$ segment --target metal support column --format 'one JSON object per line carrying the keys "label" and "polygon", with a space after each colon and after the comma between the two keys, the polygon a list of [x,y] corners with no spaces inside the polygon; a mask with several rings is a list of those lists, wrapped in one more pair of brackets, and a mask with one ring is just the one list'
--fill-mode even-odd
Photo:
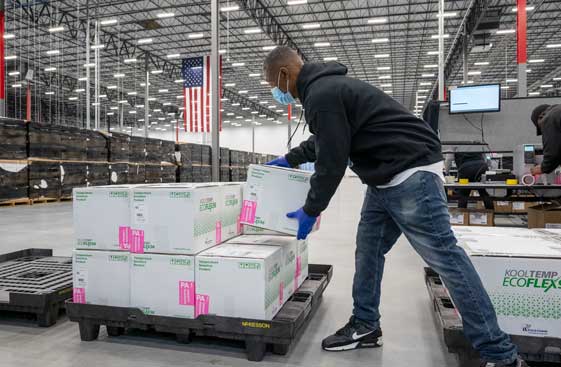
{"label": "metal support column", "polygon": [[100,71],[101,67],[100,62],[99,36],[99,22],[95,20],[94,29],[94,43],[95,47],[94,54],[94,62],[95,66],[94,73],[94,114],[95,118],[94,127],[96,130],[100,129],[100,100],[99,96],[100,76]]}
{"label": "metal support column", "polygon": [[439,46],[438,69],[438,98],[440,102],[445,100],[444,60],[444,0],[439,0],[438,23],[438,42]]}
{"label": "metal support column", "polygon": [[149,118],[149,94],[150,78],[149,61],[148,56],[149,55],[145,54],[145,75],[146,73],[145,82],[145,95],[144,108],[145,110],[144,117],[145,137],[148,137],[148,130],[150,125]]}
{"label": "metal support column", "polygon": [[0,3],[0,117],[6,117],[6,105],[5,100],[6,96],[5,69],[5,44],[4,40],[5,28],[5,0],[1,0]]}
{"label": "metal support column", "polygon": [[219,24],[220,20],[219,15],[219,0],[211,0],[211,60],[210,64],[211,72],[211,122],[212,144],[212,180],[216,182],[220,181],[219,172],[219,164],[220,144],[219,140],[220,132],[219,120],[220,108],[220,90],[219,69],[220,65],[219,44]]}
{"label": "metal support column", "polygon": [[466,24],[464,24],[463,31],[463,51],[462,49],[463,57],[463,80],[464,84],[468,85],[468,75],[469,71],[468,58],[468,49],[469,37],[467,32],[467,28]]}
{"label": "metal support column", "polygon": [[517,0],[517,53],[518,75],[518,97],[527,97],[528,93],[527,88],[527,70],[526,66],[527,62],[527,21],[526,0]]}
{"label": "metal support column", "polygon": [[87,77],[86,86],[86,128],[91,130],[90,113],[91,104],[90,95],[90,46],[91,48],[90,41],[90,29],[89,6],[89,0],[86,3],[86,15],[87,19],[86,28],[86,61],[85,65],[86,69],[86,79]]}

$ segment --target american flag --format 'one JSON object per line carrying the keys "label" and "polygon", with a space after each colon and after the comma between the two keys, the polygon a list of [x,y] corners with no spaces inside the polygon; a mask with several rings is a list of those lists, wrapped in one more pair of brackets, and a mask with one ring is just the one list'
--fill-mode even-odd
{"label": "american flag", "polygon": [[[211,87],[210,56],[202,56],[184,59],[182,63],[182,77],[184,81],[184,123],[185,131],[194,132],[211,132]],[[222,61],[220,58],[220,81],[222,81]],[[222,127],[221,114],[220,115],[220,131]]]}

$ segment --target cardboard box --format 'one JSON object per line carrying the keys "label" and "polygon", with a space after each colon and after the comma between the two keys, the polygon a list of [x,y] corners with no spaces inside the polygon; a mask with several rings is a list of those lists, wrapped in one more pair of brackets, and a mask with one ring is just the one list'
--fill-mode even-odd
{"label": "cardboard box", "polygon": [[195,256],[175,255],[143,254],[131,254],[131,284],[130,291],[131,297],[130,301],[131,307],[140,308],[146,315],[153,315],[186,318],[194,318],[195,312]]}
{"label": "cardboard box", "polygon": [[241,234],[242,230],[240,222],[240,216],[242,201],[242,185],[234,183],[232,184],[225,184],[221,185],[220,214],[220,227],[221,231],[218,242],[224,242]]}
{"label": "cardboard box", "polygon": [[219,216],[221,191],[220,186],[210,184],[204,185],[185,185],[164,184],[160,185],[148,185],[134,189],[132,193],[131,220],[131,253],[156,253],[193,255],[213,246],[221,241],[219,230],[221,225]]}
{"label": "cardboard box", "polygon": [[299,253],[299,242],[295,237],[289,236],[263,235],[243,235],[230,240],[229,243],[248,245],[260,245],[277,246],[281,248],[283,261],[282,266],[282,283],[281,287],[284,286],[284,290],[279,297],[282,304],[291,297],[299,286],[299,276],[301,272],[302,260]]}
{"label": "cardboard box", "polygon": [[129,251],[128,237],[130,226],[130,193],[133,185],[116,185],[114,186],[103,186],[83,188],[74,188],[73,193],[73,213],[75,248],[80,249]]}
{"label": "cardboard box", "polygon": [[298,228],[297,220],[287,218],[286,214],[299,209],[304,205],[310,188],[310,182],[311,172],[277,167],[258,165],[249,165],[247,183],[244,189],[244,197],[241,215],[241,223],[292,235],[296,235]]}
{"label": "cardboard box", "polygon": [[527,213],[529,207],[536,205],[536,203],[535,202],[531,202],[515,201],[516,202],[512,202],[513,213]]}
{"label": "cardboard box", "polygon": [[553,239],[536,237],[530,230],[529,239],[519,235],[511,236],[505,233],[492,236],[476,236],[459,241],[470,257],[491,299],[497,313],[499,324],[502,330],[509,334],[536,337],[550,337],[557,338],[561,337],[561,324],[559,320],[559,311],[561,307],[561,279],[561,243]]}
{"label": "cardboard box", "polygon": [[469,224],[469,212],[465,209],[449,208],[450,217],[450,221],[452,225],[459,226],[468,226]]}
{"label": "cardboard box", "polygon": [[130,254],[125,252],[90,250],[74,250],[73,255],[73,298],[75,303],[82,303],[123,307],[129,307],[130,303]]}
{"label": "cardboard box", "polygon": [[494,203],[494,207],[495,213],[512,213],[513,211],[513,207],[512,202],[506,201],[495,201]]}
{"label": "cardboard box", "polygon": [[543,204],[534,206],[528,208],[528,228],[545,228],[552,224],[561,224],[561,207],[554,204]]}
{"label": "cardboard box", "polygon": [[471,210],[468,212],[469,220],[469,226],[494,226],[494,214],[492,210]]}
{"label": "cardboard box", "polygon": [[203,314],[264,320],[271,320],[281,308],[280,295],[285,290],[281,287],[282,273],[282,250],[279,246],[243,245],[226,243],[207,250],[196,256],[196,316]]}

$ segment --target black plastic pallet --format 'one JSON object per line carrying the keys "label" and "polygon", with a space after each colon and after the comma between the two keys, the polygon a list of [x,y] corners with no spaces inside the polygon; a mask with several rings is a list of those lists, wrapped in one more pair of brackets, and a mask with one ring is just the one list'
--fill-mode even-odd
{"label": "black plastic pallet", "polygon": [[272,321],[255,320],[207,315],[192,319],[145,315],[142,311],[136,308],[130,308],[84,304],[76,304],[68,301],[66,306],[69,319],[79,323],[80,334],[82,341],[92,341],[98,338],[101,325],[106,325],[108,336],[120,336],[128,329],[155,330],[155,331],[175,334],[179,342],[184,343],[190,342],[193,336],[215,337],[224,339],[244,341],[248,360],[253,361],[262,361],[270,345],[274,354],[284,355],[288,353],[290,345],[309,320],[319,305],[324,291],[330,282],[332,275],[332,265],[314,265],[310,264],[308,278],[275,317]]}
{"label": "black plastic pallet", "polygon": [[[472,347],[464,336],[461,318],[452,301],[438,274],[429,268],[425,268],[425,280],[429,294],[433,303],[436,319],[437,327],[442,328],[444,342],[447,347],[449,352],[457,354],[462,367],[474,367],[479,366],[479,354]],[[537,337],[511,335],[511,339],[519,347],[519,353],[526,361],[531,362],[561,363],[561,339],[557,338]]]}
{"label": "black plastic pallet", "polygon": [[52,257],[52,250],[46,249],[27,249],[19,251],[0,255],[0,311],[7,311],[37,314],[38,326],[47,327],[54,325],[57,321],[60,308],[65,306],[65,301],[72,297],[72,259],[68,257]]}

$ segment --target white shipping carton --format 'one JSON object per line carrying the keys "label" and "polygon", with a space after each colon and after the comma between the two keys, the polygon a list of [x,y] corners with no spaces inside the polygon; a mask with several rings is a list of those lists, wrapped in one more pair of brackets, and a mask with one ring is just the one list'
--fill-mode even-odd
{"label": "white shipping carton", "polygon": [[131,254],[131,307],[140,308],[146,315],[153,315],[186,318],[194,318],[195,312],[195,256],[177,255],[139,254]]}
{"label": "white shipping carton", "polygon": [[219,221],[220,221],[219,227],[220,231],[217,235],[217,243],[224,242],[241,234],[240,214],[242,201],[242,185],[235,183],[233,184],[224,184],[220,186],[221,192]]}
{"label": "white shipping carton", "polygon": [[241,223],[291,235],[296,235],[298,228],[298,222],[293,219],[287,218],[286,214],[297,210],[304,205],[310,188],[310,178],[313,172],[277,167],[258,165],[249,165],[247,183],[244,189],[244,197],[241,215]]}
{"label": "white shipping carton", "polygon": [[282,255],[281,248],[276,246],[244,245],[226,243],[205,251],[196,256],[196,316],[206,314],[263,320],[271,320],[281,308],[280,295],[285,290],[281,287]]}
{"label": "white shipping carton", "polygon": [[496,235],[460,237],[460,245],[464,247],[479,274],[496,310],[499,324],[506,333],[514,335],[561,338],[561,243],[555,239],[537,236],[531,231],[525,236],[519,230],[515,230],[512,237],[505,234],[505,228]]}
{"label": "white shipping carton", "polygon": [[73,193],[73,213],[75,248],[80,249],[106,250],[129,251],[130,213],[130,192],[134,185],[114,185],[83,188],[74,188]]}
{"label": "white shipping carton", "polygon": [[219,186],[210,184],[206,185],[149,185],[133,190],[132,194],[131,215],[131,253],[155,253],[192,255],[211,247],[220,242],[220,233],[216,228],[220,228],[219,211],[219,205],[221,192]]}
{"label": "white shipping carton", "polygon": [[111,251],[87,250],[74,250],[73,255],[73,303],[82,303],[123,307],[129,307],[130,303],[130,253]]}
{"label": "white shipping carton", "polygon": [[298,258],[299,242],[295,237],[289,236],[263,235],[242,235],[231,240],[227,243],[250,245],[258,245],[277,246],[281,248],[283,261],[282,266],[281,286],[283,291],[279,296],[279,302],[283,304],[294,294],[299,285],[299,279]]}

